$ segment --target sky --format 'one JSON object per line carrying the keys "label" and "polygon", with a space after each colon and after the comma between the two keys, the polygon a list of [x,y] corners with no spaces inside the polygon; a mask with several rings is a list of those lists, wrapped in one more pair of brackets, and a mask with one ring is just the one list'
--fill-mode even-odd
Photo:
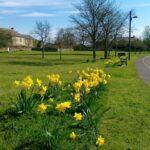
{"label": "sky", "polygon": [[[20,33],[29,34],[32,32],[35,26],[36,21],[42,21],[47,20],[50,24],[52,29],[51,30],[53,36],[54,36],[58,29],[62,27],[68,27],[72,25],[72,24],[71,20],[69,16],[70,16],[77,13],[76,8],[75,10],[74,5],[79,3],[81,1],[79,0],[0,0],[0,27],[6,28],[10,28],[12,27]],[[133,20],[133,35],[138,36],[136,37],[141,37],[143,31],[145,26],[150,24],[150,0],[116,0],[116,2],[125,12],[129,12],[129,10],[134,9],[135,14],[139,17],[138,18]]]}

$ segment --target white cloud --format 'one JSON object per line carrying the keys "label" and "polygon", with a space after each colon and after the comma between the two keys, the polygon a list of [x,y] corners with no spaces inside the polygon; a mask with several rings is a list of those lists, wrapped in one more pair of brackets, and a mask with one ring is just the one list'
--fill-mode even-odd
{"label": "white cloud", "polygon": [[18,0],[15,0],[11,1],[4,1],[0,2],[0,7],[24,7],[39,6],[60,6],[64,5],[63,1],[61,2],[49,0],[28,0],[24,1]]}
{"label": "white cloud", "polygon": [[141,37],[143,33],[145,26],[144,25],[139,27],[134,31],[134,35],[137,37]]}
{"label": "white cloud", "polygon": [[80,12],[76,10],[72,10],[70,11],[64,11],[61,13],[72,14],[78,14]]}
{"label": "white cloud", "polygon": [[20,13],[20,11],[14,10],[0,10],[0,14],[5,15],[9,14],[13,14]]}
{"label": "white cloud", "polygon": [[21,16],[26,17],[53,17],[57,15],[49,13],[35,12],[31,12],[33,13],[29,13],[21,15]]}

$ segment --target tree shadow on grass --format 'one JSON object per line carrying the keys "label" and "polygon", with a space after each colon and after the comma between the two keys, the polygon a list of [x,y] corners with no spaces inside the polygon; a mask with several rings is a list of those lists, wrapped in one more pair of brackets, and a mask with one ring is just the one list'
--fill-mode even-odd
{"label": "tree shadow on grass", "polygon": [[68,60],[62,61],[58,60],[46,61],[42,62],[42,61],[37,62],[31,61],[10,61],[6,63],[8,64],[13,65],[17,65],[21,66],[19,65],[26,66],[38,66],[36,67],[41,66],[49,66],[64,65],[73,65],[87,63],[86,61],[76,60],[77,59],[73,60]]}
{"label": "tree shadow on grass", "polygon": [[[91,56],[90,52],[89,54],[85,53],[63,53],[62,51],[62,57],[65,56]],[[47,52],[46,51],[45,56],[49,55],[50,56],[51,55],[60,57],[58,56],[60,55],[59,52]],[[39,53],[29,53],[24,55],[32,55],[30,56],[34,55],[32,56],[36,55],[37,57],[37,55],[41,56],[41,54]],[[20,55],[22,55],[21,53]]]}

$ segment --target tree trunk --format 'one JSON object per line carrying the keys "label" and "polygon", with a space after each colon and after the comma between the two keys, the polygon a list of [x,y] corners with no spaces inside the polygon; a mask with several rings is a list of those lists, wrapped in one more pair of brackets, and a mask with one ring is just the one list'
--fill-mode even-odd
{"label": "tree trunk", "polygon": [[42,59],[44,59],[44,45],[42,48]]}
{"label": "tree trunk", "polygon": [[108,50],[107,57],[109,57],[111,52],[111,51],[110,47]]}
{"label": "tree trunk", "polygon": [[62,48],[59,49],[60,56],[60,60],[62,60]]}
{"label": "tree trunk", "polygon": [[117,50],[115,48],[115,58],[117,55]]}
{"label": "tree trunk", "polygon": [[42,59],[44,59],[44,42],[42,40]]}
{"label": "tree trunk", "polygon": [[96,44],[95,39],[94,37],[92,44],[93,42],[93,61],[96,61]]}
{"label": "tree trunk", "polygon": [[107,44],[107,40],[105,40],[105,46],[104,55],[104,59],[107,59],[108,53],[107,55],[108,49]]}

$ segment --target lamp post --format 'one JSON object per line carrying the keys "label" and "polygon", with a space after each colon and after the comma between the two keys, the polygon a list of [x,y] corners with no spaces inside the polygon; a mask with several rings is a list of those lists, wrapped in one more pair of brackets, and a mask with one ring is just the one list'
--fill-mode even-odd
{"label": "lamp post", "polygon": [[128,57],[129,61],[131,57],[131,37],[132,23],[132,19],[136,19],[138,17],[136,16],[132,16],[132,11],[130,11],[129,14],[129,42],[128,49],[129,55],[128,53]]}

